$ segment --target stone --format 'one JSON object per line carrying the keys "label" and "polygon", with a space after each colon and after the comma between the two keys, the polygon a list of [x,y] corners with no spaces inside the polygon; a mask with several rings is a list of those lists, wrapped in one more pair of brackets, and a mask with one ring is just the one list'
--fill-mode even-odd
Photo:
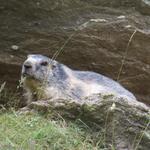
{"label": "stone", "polygon": [[19,48],[20,47],[16,45],[12,45],[11,48],[13,50],[18,50]]}
{"label": "stone", "polygon": [[150,144],[150,108],[144,104],[140,102],[134,100],[113,96],[115,95],[95,94],[80,101],[71,99],[66,99],[64,98],[60,99],[40,100],[33,102],[24,108],[19,111],[19,113],[25,113],[26,115],[28,109],[28,113],[43,113],[53,119],[61,117],[61,118],[75,120],[79,119],[91,128],[94,132],[99,131],[101,137],[105,138],[105,143],[109,150],[112,143],[114,148],[118,150],[131,150],[135,149],[144,150],[149,150]]}

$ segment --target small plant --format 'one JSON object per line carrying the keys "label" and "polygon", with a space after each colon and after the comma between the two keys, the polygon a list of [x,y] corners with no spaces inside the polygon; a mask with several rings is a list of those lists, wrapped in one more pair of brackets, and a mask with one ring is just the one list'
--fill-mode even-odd
{"label": "small plant", "polygon": [[66,126],[62,126],[63,122],[60,120],[55,121],[46,119],[42,116],[36,114],[30,115],[20,115],[16,113],[13,110],[13,114],[12,112],[8,113],[2,113],[0,116],[0,133],[4,133],[0,135],[0,149],[34,149],[39,150],[43,149],[60,150],[62,149],[67,150],[80,150],[78,149],[85,150],[100,150],[101,144],[99,145],[98,141],[99,139],[93,136],[92,132],[83,123],[79,128],[79,124],[69,122],[65,122]]}
{"label": "small plant", "polygon": [[5,82],[1,85],[0,90],[0,108],[4,108],[7,109],[12,108],[12,107],[16,109],[17,108],[19,108],[20,102],[19,93],[17,92],[15,92],[7,88],[6,89],[6,84]]}

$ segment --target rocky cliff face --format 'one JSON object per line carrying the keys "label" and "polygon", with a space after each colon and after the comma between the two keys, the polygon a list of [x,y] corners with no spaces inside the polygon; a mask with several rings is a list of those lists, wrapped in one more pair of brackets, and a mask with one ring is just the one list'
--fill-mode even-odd
{"label": "rocky cliff face", "polygon": [[[25,1],[13,0],[7,1],[1,0],[0,5],[0,79],[1,83],[5,81],[7,82],[7,87],[16,86],[20,76],[21,65],[27,54],[34,53],[40,53],[52,57],[55,52],[62,47],[65,42],[69,38],[68,42],[66,42],[65,46],[57,59],[67,65],[75,69],[84,70],[92,70],[110,77],[116,80],[117,79],[124,55],[126,57],[123,68],[118,81],[135,94],[139,100],[150,104],[150,90],[150,2],[147,0],[121,0],[123,1],[115,0],[110,1],[100,0],[88,0],[84,1],[80,0],[73,1],[65,0],[62,1],[54,0],[49,1],[45,0],[40,1],[36,0]],[[127,50],[126,49],[129,40],[133,34],[134,34]]]}

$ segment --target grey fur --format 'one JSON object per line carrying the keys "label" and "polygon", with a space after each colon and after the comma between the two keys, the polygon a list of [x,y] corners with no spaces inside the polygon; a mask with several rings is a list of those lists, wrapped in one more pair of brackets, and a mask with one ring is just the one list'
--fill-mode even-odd
{"label": "grey fur", "polygon": [[[24,63],[22,69],[22,76],[25,76],[24,85],[25,88],[28,92],[28,99],[30,96],[30,101],[33,101],[33,95],[34,95],[36,91],[38,96],[34,99],[45,98],[52,98],[64,96],[69,98],[80,99],[86,97],[86,88],[87,86],[90,90],[88,91],[93,91],[93,86],[96,90],[98,89],[102,89],[96,93],[101,93],[101,91],[106,92],[110,94],[115,92],[117,95],[135,100],[136,99],[134,95],[123,87],[120,84],[113,80],[100,74],[88,71],[79,71],[73,70],[64,65],[45,56],[41,55],[29,55],[27,59]],[[47,62],[48,65],[42,65],[41,66],[42,62]],[[39,96],[38,91],[42,93],[41,97]],[[24,68],[26,64],[28,68]],[[29,83],[33,81],[33,83]],[[46,95],[46,91],[48,91],[47,93]]]}

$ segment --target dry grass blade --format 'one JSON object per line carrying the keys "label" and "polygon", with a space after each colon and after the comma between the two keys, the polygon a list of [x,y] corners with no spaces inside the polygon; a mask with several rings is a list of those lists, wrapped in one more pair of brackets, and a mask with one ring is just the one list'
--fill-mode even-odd
{"label": "dry grass blade", "polygon": [[1,83],[0,92],[1,93],[5,87],[6,83],[5,81],[2,85]]}
{"label": "dry grass blade", "polygon": [[69,36],[69,37],[64,43],[60,49],[55,52],[52,58],[52,60],[55,60],[58,56],[63,50],[64,48],[67,44],[72,38],[75,34],[76,32],[72,34]]}
{"label": "dry grass blade", "polygon": [[78,31],[84,28],[86,28],[86,26],[85,25],[89,22],[86,22],[77,27],[77,30],[76,28],[75,32],[72,33],[64,43],[60,49],[55,52],[52,58],[52,60],[55,60],[58,56],[63,50],[64,48],[72,38]]}
{"label": "dry grass blade", "polygon": [[144,130],[142,132],[139,138],[137,145],[136,145],[134,150],[137,150],[142,139],[150,124],[150,119],[146,126]]}
{"label": "dry grass blade", "polygon": [[119,81],[120,76],[123,69],[123,65],[124,66],[127,55],[130,44],[133,38],[137,31],[136,28],[135,30],[130,37],[129,41],[128,42],[127,47],[126,47],[124,56],[122,60],[121,66],[119,70],[118,76],[117,77],[117,81]]}

